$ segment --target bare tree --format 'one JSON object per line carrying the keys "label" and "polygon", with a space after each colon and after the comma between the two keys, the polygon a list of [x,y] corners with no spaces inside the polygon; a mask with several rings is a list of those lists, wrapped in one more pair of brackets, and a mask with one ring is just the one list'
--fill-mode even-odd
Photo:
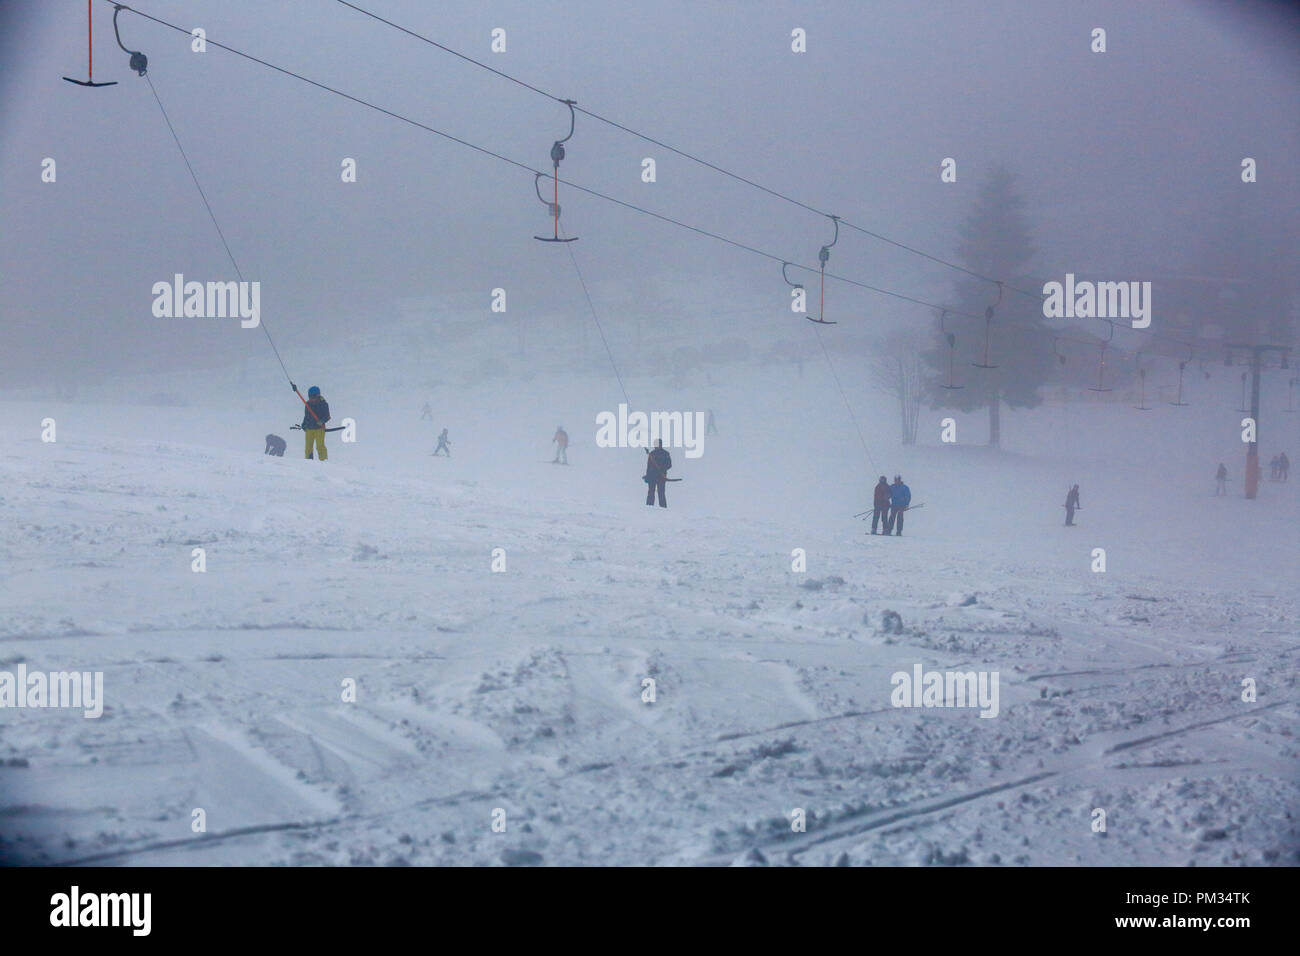
{"label": "bare tree", "polygon": [[876,356],[868,364],[870,377],[877,390],[893,396],[898,404],[903,445],[915,445],[918,430],[919,413],[926,387],[926,366],[921,354],[926,345],[925,337],[912,332],[900,332],[889,336],[878,347]]}

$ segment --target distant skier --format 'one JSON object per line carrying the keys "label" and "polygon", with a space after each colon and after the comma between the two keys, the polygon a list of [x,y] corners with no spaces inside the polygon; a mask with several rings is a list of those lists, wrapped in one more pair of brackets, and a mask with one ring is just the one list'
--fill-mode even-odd
{"label": "distant skier", "polygon": [[654,497],[657,488],[659,507],[667,508],[665,490],[668,470],[673,466],[669,452],[662,447],[662,439],[656,439],[656,448],[648,453],[646,472],[644,478],[648,486],[647,490],[646,505],[650,507],[654,502]]}
{"label": "distant skier", "polygon": [[421,412],[421,420],[432,420],[432,409],[430,403],[426,402],[423,406]]}
{"label": "distant skier", "polygon": [[1064,507],[1067,513],[1065,523],[1066,526],[1074,526],[1073,518],[1077,509],[1081,511],[1079,487],[1076,483],[1068,492]]}
{"label": "distant skier", "polygon": [[556,453],[552,463],[568,464],[567,459],[567,447],[569,440],[567,433],[562,426],[558,426],[552,441],[556,446]]}
{"label": "distant skier", "polygon": [[1279,466],[1280,480],[1287,481],[1289,473],[1289,460],[1285,452],[1282,452],[1279,457]]}
{"label": "distant skier", "polygon": [[445,426],[438,437],[438,444],[433,455],[437,456],[441,450],[446,452],[447,457],[451,458],[449,447],[448,430]]}
{"label": "distant skier", "polygon": [[911,500],[911,492],[909,487],[904,483],[900,475],[896,475],[893,483],[890,488],[890,510],[886,523],[885,534],[889,535],[892,529],[895,536],[901,536],[903,528],[905,511],[909,508]]}
{"label": "distant skier", "polygon": [[1276,481],[1280,480],[1280,458],[1276,454],[1270,461],[1270,480]]}
{"label": "distant skier", "polygon": [[[305,459],[313,459],[313,448],[316,453],[315,457],[322,461],[326,461],[328,456],[325,444],[325,427],[330,418],[329,407],[318,386],[311,386],[308,391],[308,397],[305,401],[304,417],[300,427],[305,435]],[[290,382],[292,389],[298,394],[297,386]]]}
{"label": "distant skier", "polygon": [[712,409],[707,410],[706,430],[705,435],[718,434],[718,431],[716,427],[714,413]]}
{"label": "distant skier", "polygon": [[878,525],[884,525],[887,530],[889,526],[888,518],[891,500],[891,488],[885,475],[881,475],[879,481],[874,490],[871,534],[878,534]]}
{"label": "distant skier", "polygon": [[283,457],[286,447],[286,443],[284,439],[279,436],[272,434],[268,434],[265,439],[266,443],[264,454],[280,457]]}
{"label": "distant skier", "polygon": [[1228,478],[1228,472],[1224,463],[1220,463],[1216,473],[1216,496],[1222,496],[1226,494],[1226,482]]}

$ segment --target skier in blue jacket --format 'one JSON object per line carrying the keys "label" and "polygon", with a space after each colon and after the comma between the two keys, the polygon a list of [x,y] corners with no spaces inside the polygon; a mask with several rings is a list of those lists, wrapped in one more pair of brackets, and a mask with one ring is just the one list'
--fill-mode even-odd
{"label": "skier in blue jacket", "polygon": [[904,483],[900,475],[896,475],[893,483],[890,487],[890,512],[887,519],[884,534],[889,535],[892,530],[895,536],[901,536],[904,522],[904,514],[911,501],[911,492],[909,487]]}

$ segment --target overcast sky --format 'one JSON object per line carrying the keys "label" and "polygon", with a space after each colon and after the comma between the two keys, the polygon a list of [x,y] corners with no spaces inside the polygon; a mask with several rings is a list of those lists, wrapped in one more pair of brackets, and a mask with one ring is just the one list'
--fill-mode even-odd
{"label": "overcast sky", "polygon": [[[1123,279],[1188,268],[1226,209],[1266,221],[1258,254],[1296,260],[1294,224],[1300,215],[1300,21],[1288,4],[1031,0],[782,3],[362,0],[360,5],[543,88],[830,212],[947,258],[955,255],[957,230],[984,172],[1002,162],[1018,172],[1044,273],[1115,271]],[[531,239],[550,228],[529,174],[214,48],[193,54],[187,37],[124,11],[123,41],[148,55],[152,79],[246,277],[262,282],[262,315],[283,346],[385,328],[404,300],[430,298],[461,310],[505,286],[512,311],[578,309],[567,252]],[[87,72],[83,0],[0,3],[0,253],[4,283],[0,369],[7,384],[84,376],[160,361],[181,365],[233,359],[265,348],[265,340],[226,322],[153,319],[151,286],[177,272],[202,281],[235,278],[150,90],[112,40],[112,6],[95,0],[95,77],[119,85],[91,90],[61,80]],[[138,8],[540,169],[569,120],[563,107],[328,0],[140,0]],[[811,263],[831,232],[823,220],[579,114],[563,177],[799,262]],[[784,298],[780,266],[562,187],[563,221],[587,277],[598,283],[650,275],[701,279],[700,294]],[[849,232],[835,248],[832,270],[922,298],[947,295],[950,271]],[[844,287],[834,293],[857,320],[900,315],[896,303]],[[1258,161],[1259,183],[1242,185],[1238,165],[1246,155]],[[942,158],[956,158],[958,183],[939,182]],[[342,158],[357,159],[358,183],[340,182]],[[1090,52],[1092,28],[1106,29],[1108,53]],[[641,182],[642,158],[656,158],[658,183]],[[793,28],[807,30],[807,53],[790,52]],[[490,52],[491,30],[506,30],[507,53]],[[57,183],[41,183],[41,161],[57,160]]]}

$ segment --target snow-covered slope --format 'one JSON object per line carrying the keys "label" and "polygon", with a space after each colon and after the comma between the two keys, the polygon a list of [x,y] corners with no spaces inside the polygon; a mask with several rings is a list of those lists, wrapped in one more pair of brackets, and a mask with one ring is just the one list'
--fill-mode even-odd
{"label": "snow-covered slope", "polygon": [[[676,452],[668,511],[643,506],[642,451],[596,448],[594,416],[623,400],[611,373],[594,360],[487,364],[478,350],[434,371],[383,343],[345,356],[295,356],[341,417],[356,419],[357,443],[331,438],[328,463],[301,460],[298,401],[267,366],[117,383],[74,404],[12,396],[0,421],[0,669],[103,671],[106,709],[97,721],[70,710],[0,710],[0,855],[12,860],[147,863],[1000,863],[1063,864],[1295,863],[1300,862],[1296,558],[1297,486],[1265,483],[1259,501],[1211,496],[1218,460],[1241,477],[1230,381],[1207,383],[1196,407],[1054,406],[1006,416],[1007,452],[987,451],[979,416],[958,416],[958,444],[938,443],[940,412],[923,412],[922,445],[900,449],[891,400],[866,390],[852,357],[832,351],[872,456],[869,462],[818,351],[803,368],[733,364],[661,378],[624,376],[634,409],[715,410],[720,431],[695,461]],[[892,673],[927,669],[998,672],[999,712],[891,707]],[[902,538],[871,537],[850,515],[867,507],[875,475],[903,472],[919,503]],[[1063,529],[1061,503],[1070,483],[1082,484],[1081,527]],[[557,423],[573,436],[568,468],[548,464]],[[285,459],[260,454],[268,430],[290,440]],[[455,458],[431,458],[434,434],[448,426]],[[186,405],[139,405],[139,397],[169,394]],[[57,420],[58,442],[39,441],[45,417]],[[1285,446],[1266,423],[1264,458]],[[901,615],[901,634],[882,630],[884,610]],[[1107,571],[1092,572],[1093,548],[1106,549]],[[794,809],[807,812],[807,833],[791,831]],[[193,548],[205,549],[206,573],[192,572]],[[794,549],[806,552],[807,572],[790,570]],[[1106,810],[1106,833],[1092,831],[1094,809]],[[1242,702],[1245,678],[1257,685],[1258,701]]]}

